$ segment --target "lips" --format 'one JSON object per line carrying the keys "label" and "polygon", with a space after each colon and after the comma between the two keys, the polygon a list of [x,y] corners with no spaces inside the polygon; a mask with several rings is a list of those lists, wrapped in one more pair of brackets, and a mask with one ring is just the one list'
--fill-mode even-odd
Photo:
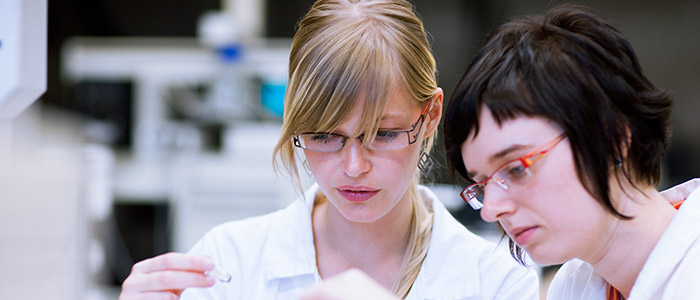
{"label": "lips", "polygon": [[360,202],[364,202],[368,200],[377,194],[380,190],[369,187],[363,186],[342,186],[337,188],[337,190],[340,194],[344,198],[349,201],[358,203]]}
{"label": "lips", "polygon": [[539,226],[525,226],[513,228],[508,231],[510,235],[519,246],[525,246],[530,241],[532,237],[536,232]]}

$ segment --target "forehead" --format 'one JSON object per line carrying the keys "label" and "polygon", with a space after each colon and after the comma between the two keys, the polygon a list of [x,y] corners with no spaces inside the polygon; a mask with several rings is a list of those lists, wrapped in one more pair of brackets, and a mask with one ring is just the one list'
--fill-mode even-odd
{"label": "forehead", "polygon": [[505,149],[514,145],[531,145],[538,146],[545,143],[560,132],[557,126],[551,121],[542,117],[519,116],[509,120],[505,120],[499,125],[493,117],[490,110],[486,107],[482,108],[479,117],[479,134],[475,136],[473,130],[461,146],[462,159],[465,165],[470,172],[473,170],[479,172],[481,168],[488,168],[488,159],[493,155]]}
{"label": "forehead", "polygon": [[414,110],[422,108],[421,102],[413,98],[412,94],[402,85],[394,85],[388,95],[387,101],[383,112],[382,117],[390,115],[399,115],[397,116],[407,115],[412,116]]}
{"label": "forehead", "polygon": [[414,99],[410,92],[402,85],[393,85],[387,94],[387,98],[383,107],[376,107],[373,102],[378,100],[361,98],[354,103],[350,112],[344,119],[339,127],[351,127],[354,134],[360,134],[374,129],[372,123],[385,121],[398,123],[395,125],[409,125],[407,124],[398,124],[411,119],[417,117],[416,111],[422,109],[422,102]]}

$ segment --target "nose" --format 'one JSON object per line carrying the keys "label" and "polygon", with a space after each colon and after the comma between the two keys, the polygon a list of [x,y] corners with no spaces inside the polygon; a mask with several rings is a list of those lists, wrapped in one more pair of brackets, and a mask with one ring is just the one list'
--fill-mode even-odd
{"label": "nose", "polygon": [[483,202],[483,206],[480,211],[480,214],[483,220],[487,222],[495,222],[508,215],[512,215],[518,208],[516,201],[511,198],[507,191],[499,186],[498,187],[494,181],[492,184],[487,185],[485,190]]}
{"label": "nose", "polygon": [[359,139],[354,139],[341,150],[343,157],[343,162],[342,166],[343,170],[348,176],[353,177],[357,177],[369,171],[371,167],[371,163],[367,158],[368,153],[366,152],[369,150],[364,147]]}

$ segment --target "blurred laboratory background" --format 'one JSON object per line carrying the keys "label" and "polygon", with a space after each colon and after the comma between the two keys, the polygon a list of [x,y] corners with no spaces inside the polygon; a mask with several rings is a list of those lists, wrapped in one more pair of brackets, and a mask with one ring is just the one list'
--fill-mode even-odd
{"label": "blurred laboratory background", "polygon": [[[290,180],[272,169],[272,151],[280,131],[289,50],[296,23],[314,1],[310,0],[65,0],[48,2],[48,88],[42,98],[10,123],[12,134],[0,143],[10,142],[14,154],[9,171],[0,172],[3,190],[0,211],[0,260],[5,270],[0,271],[0,299],[115,299],[134,262],[169,251],[185,251],[212,226],[227,221],[266,213],[288,205],[297,196]],[[626,0],[620,1],[584,0],[571,2],[590,6],[614,22],[630,40],[650,80],[674,95],[672,144],[663,168],[662,189],[700,175],[700,67],[700,0]],[[541,12],[563,1],[537,0],[413,0],[417,10],[424,21],[438,62],[439,82],[448,100],[459,78],[489,30],[514,17]],[[455,216],[472,230],[498,238],[498,233],[462,204],[455,183],[446,173],[440,140],[434,152],[439,165],[428,180]],[[33,289],[36,295],[28,298],[26,289]]]}

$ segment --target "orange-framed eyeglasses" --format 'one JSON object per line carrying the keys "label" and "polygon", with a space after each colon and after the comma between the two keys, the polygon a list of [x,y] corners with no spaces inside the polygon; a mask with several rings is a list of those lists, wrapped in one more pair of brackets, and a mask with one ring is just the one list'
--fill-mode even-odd
{"label": "orange-framed eyeglasses", "polygon": [[552,140],[523,156],[505,163],[494,171],[490,176],[485,179],[468,186],[461,191],[460,195],[466,203],[470,205],[473,209],[478,210],[482,208],[485,194],[485,188],[488,183],[493,180],[502,188],[506,190],[513,186],[521,186],[525,185],[526,181],[531,175],[530,167],[563,140],[567,134],[561,134]]}

